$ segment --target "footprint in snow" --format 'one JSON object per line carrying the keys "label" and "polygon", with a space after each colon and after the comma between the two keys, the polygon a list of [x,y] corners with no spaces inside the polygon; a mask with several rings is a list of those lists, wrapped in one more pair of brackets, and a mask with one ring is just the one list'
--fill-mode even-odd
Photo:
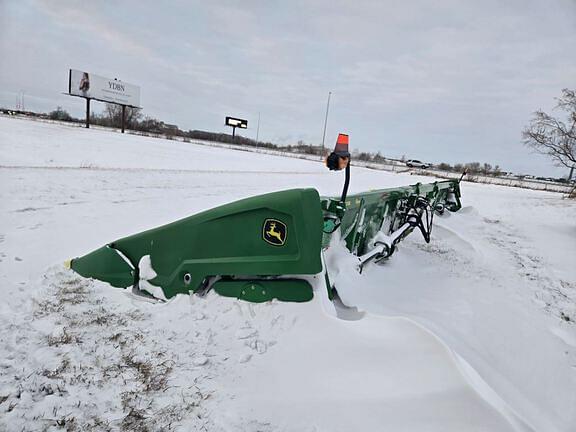
{"label": "footprint in snow", "polygon": [[193,319],[196,321],[200,321],[205,319],[206,317],[206,315],[204,313],[200,312],[198,312],[194,317]]}
{"label": "footprint in snow", "polygon": [[247,344],[248,346],[259,354],[264,354],[267,350],[267,343],[261,340],[253,340]]}
{"label": "footprint in snow", "polygon": [[201,356],[194,359],[193,360],[193,365],[196,366],[203,366],[207,364],[208,362],[208,358],[203,356]]}
{"label": "footprint in snow", "polygon": [[239,363],[246,363],[251,360],[252,356],[251,354],[244,354],[240,356],[238,360]]}
{"label": "footprint in snow", "polygon": [[250,328],[242,328],[237,330],[236,335],[237,339],[248,339],[257,336],[258,333],[256,329]]}
{"label": "footprint in snow", "polygon": [[283,315],[279,315],[279,316],[274,317],[271,322],[271,327],[273,328],[277,326],[281,327],[282,329],[285,319]]}

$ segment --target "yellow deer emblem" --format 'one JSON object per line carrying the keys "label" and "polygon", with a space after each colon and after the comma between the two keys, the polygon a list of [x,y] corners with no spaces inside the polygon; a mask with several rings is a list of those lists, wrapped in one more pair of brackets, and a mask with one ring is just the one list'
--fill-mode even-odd
{"label": "yellow deer emblem", "polygon": [[264,233],[263,238],[265,241],[273,245],[281,246],[285,243],[286,237],[286,225],[278,220],[269,219],[265,221],[263,229]]}

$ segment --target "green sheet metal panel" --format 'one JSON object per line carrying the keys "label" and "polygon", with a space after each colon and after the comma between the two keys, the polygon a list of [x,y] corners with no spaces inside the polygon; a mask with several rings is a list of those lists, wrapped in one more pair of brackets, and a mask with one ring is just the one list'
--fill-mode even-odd
{"label": "green sheet metal panel", "polygon": [[131,265],[115,250],[107,246],[104,246],[82,257],[72,260],[71,264],[71,268],[82,276],[106,281],[115,287],[125,287],[130,286],[134,283],[135,277],[135,271]]}
{"label": "green sheet metal panel", "polygon": [[[322,267],[320,255],[322,231],[322,214],[318,192],[314,189],[294,189],[249,198],[221,206],[157,228],[115,241],[109,246],[119,251],[137,268],[141,258],[150,254],[151,264],[158,277],[148,281],[154,285],[162,287],[166,297],[198,290],[206,277],[219,275],[250,276],[258,275],[267,276],[310,274],[320,273]],[[91,264],[95,268],[101,268],[103,263],[95,255],[90,259],[86,256],[72,261],[71,266],[75,271],[80,261],[85,267]],[[111,275],[101,274],[98,279],[111,282]],[[136,274],[132,282],[137,280]]]}
{"label": "green sheet metal panel", "polygon": [[281,301],[294,302],[305,302],[310,301],[313,297],[313,290],[311,286],[307,281],[300,279],[275,279],[273,280],[222,280],[215,282],[212,288],[214,291],[223,296],[236,298],[256,303],[259,303],[276,299]]}

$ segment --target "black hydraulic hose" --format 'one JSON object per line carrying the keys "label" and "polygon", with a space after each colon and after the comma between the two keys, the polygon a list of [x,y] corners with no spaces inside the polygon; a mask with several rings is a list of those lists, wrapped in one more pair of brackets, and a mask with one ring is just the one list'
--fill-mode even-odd
{"label": "black hydraulic hose", "polygon": [[345,202],[348,190],[350,178],[350,160],[349,160],[345,170],[345,181],[343,190],[342,195],[340,200],[341,202]]}

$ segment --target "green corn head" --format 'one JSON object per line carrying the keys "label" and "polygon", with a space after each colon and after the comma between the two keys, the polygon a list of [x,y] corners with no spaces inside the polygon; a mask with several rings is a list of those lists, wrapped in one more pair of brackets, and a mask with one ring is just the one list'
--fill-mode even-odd
{"label": "green corn head", "polygon": [[[201,293],[210,288],[223,295],[258,303],[276,298],[283,301],[309,301],[313,296],[313,290],[306,277],[322,272],[322,249],[328,246],[332,234],[338,230],[351,253],[359,256],[359,269],[369,261],[385,259],[391,255],[397,243],[414,229],[420,229],[428,242],[433,212],[456,211],[460,208],[460,190],[458,181],[439,182],[373,191],[348,196],[344,202],[334,198],[321,198],[315,189],[294,189],[252,197],[218,207],[163,226],[114,241],[84,256],[71,260],[70,267],[82,276],[97,279],[118,287],[133,287],[157,293],[158,286],[166,299],[181,293]],[[146,262],[150,263],[155,276],[144,281],[142,276],[151,274]]]}

